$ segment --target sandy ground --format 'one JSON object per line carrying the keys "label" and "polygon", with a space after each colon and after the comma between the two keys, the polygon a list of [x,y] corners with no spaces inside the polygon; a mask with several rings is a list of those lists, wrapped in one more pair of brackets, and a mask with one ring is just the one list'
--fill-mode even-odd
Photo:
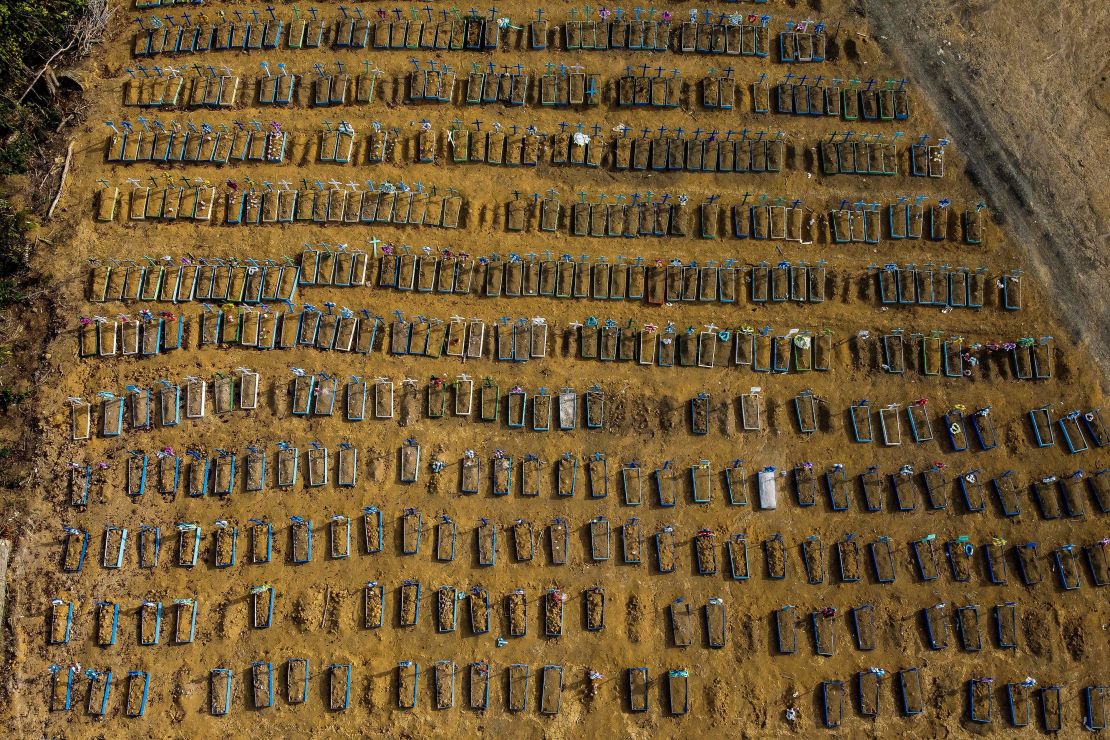
{"label": "sandy ground", "polygon": [[[255,227],[93,221],[92,202],[100,177],[126,189],[126,179],[162,175],[154,166],[105,163],[106,121],[143,114],[122,106],[131,31],[123,31],[94,63],[88,113],[54,232],[58,252],[36,255],[68,309],[50,352],[38,401],[44,438],[28,516],[11,563],[11,668],[5,714],[19,735],[247,732],[416,735],[443,731],[562,736],[583,734],[676,735],[709,725],[755,737],[813,733],[819,728],[822,681],[845,681],[844,734],[932,736],[961,732],[1004,733],[1004,684],[1033,676],[1043,685],[1062,684],[1067,735],[1080,734],[1080,690],[1108,681],[1107,602],[1083,560],[1078,591],[1060,589],[1049,555],[1061,545],[1089,546],[1106,535],[1106,519],[1084,489],[1085,517],[1045,520],[1031,497],[1034,479],[1108,467],[1104,449],[1071,456],[1062,446],[1036,448],[1026,412],[1048,403],[1053,417],[1104,403],[1105,383],[1088,347],[1073,338],[1073,303],[1059,308],[1032,251],[998,224],[1015,222],[1007,200],[968,179],[976,155],[924,98],[922,85],[883,52],[867,19],[844,3],[767,4],[775,29],[788,18],[820,17],[834,30],[835,59],[789,71],[867,80],[909,78],[914,109],[905,136],[954,134],[946,179],[819,175],[816,143],[847,124],[831,119],[703,110],[692,96],[676,111],[622,110],[608,97],[593,110],[374,104],[349,108],[172,112],[178,121],[279,120],[292,136],[291,165],[185,166],[168,173],[236,181],[404,179],[458,189],[468,202],[462,231],[313,226]],[[369,239],[484,255],[537,252],[759,262],[827,259],[832,293],[824,304],[673,304],[413,294],[378,288],[304,288],[298,300],[409,316],[545,317],[552,328],[547,358],[517,363],[454,359],[198,347],[198,306],[185,304],[186,348],[149,359],[77,359],[78,316],[136,312],[140,306],[91,305],[85,292],[90,260],[152,256],[295,258],[306,241],[366,247]],[[735,201],[745,192],[799,199],[818,216],[843,199],[888,202],[902,195],[949,198],[961,209],[985,198],[992,216],[982,245],[921,241],[835,246],[820,227],[818,244],[668,238],[634,241],[504,232],[504,206],[512,194],[554,189],[564,193],[668,193]],[[534,169],[452,165],[441,146],[435,164],[325,165],[315,161],[315,132],[342,116],[363,133],[373,119],[402,131],[409,152],[421,118],[441,132],[456,117],[558,130],[558,123],[783,131],[789,146],[781,175],[628,173],[542,164]],[[831,371],[768,375],[737,368],[662,368],[580,359],[566,331],[589,317],[642,324],[831,330],[836,342]],[[265,448],[271,476],[282,439],[307,454],[313,441],[335,453],[344,441],[360,450],[357,486],[306,488],[304,469],[294,489],[245,493],[241,476],[231,496],[124,495],[128,451],[201,450]],[[70,442],[68,398],[236,371],[241,366],[261,373],[261,403],[256,411],[236,412],[84,442]],[[423,400],[429,378],[463,374],[529,390],[600,386],[608,397],[604,429],[541,433],[510,429],[504,420],[428,419]],[[881,371],[877,337],[895,328],[986,343],[1053,335],[1053,379],[1019,382],[1003,353],[976,350],[980,363],[968,379],[925,376],[913,351],[905,376]],[[880,306],[869,264],[891,262],[987,268],[986,305],[979,311]],[[292,416],[291,367],[338,376],[389,377],[398,385],[398,415],[390,422]],[[936,441],[912,445],[904,415],[900,448],[852,443],[848,406],[865,397],[876,406],[927,399]],[[932,509],[918,487],[914,512],[898,512],[888,483],[882,512],[867,513],[856,476],[873,464],[889,475],[908,463],[922,472],[936,461],[945,464],[947,507]],[[609,80],[631,63],[677,67],[689,86],[715,61],[691,54],[537,52],[508,48],[493,54],[503,64],[580,63]],[[662,508],[646,479],[644,505],[626,506],[617,470],[635,460],[649,473],[669,460],[683,472],[704,458],[712,464],[712,500],[698,505],[684,472],[676,507]],[[72,712],[50,711],[50,667],[78,664],[116,676],[104,719],[87,713],[89,679],[76,679]],[[956,582],[943,558],[935,582],[918,578],[909,544],[929,533],[940,543],[965,535],[976,545],[969,582]],[[990,405],[1001,445],[990,451],[952,452],[938,416],[958,403],[971,410]],[[880,584],[865,554],[860,582],[846,583],[831,558],[847,532],[863,545],[887,535],[894,545],[896,583]],[[1005,518],[993,492],[984,511],[969,513],[953,480],[972,469],[990,478],[1012,469],[1020,482],[1021,516]],[[800,507],[787,471],[808,461],[819,475],[841,463],[852,481],[850,510],[835,512],[822,485],[814,507]],[[436,632],[437,587],[489,590],[490,633],[473,635],[465,600],[455,633]],[[754,474],[766,465],[780,469],[778,510],[728,505],[723,468],[744,459],[747,500],[757,501]],[[519,462],[529,453],[542,459],[540,496],[524,496],[516,467],[510,496],[493,496],[490,469],[499,448]],[[260,59],[287,60],[299,74],[333,53],[283,52],[269,55],[211,54],[209,60],[252,76]],[[919,717],[901,717],[894,673],[910,666],[922,671],[926,709]],[[994,721],[984,729],[968,722],[967,680],[994,677]],[[88,558],[80,574],[60,573],[63,523],[91,532]],[[149,707],[143,720],[124,717],[125,674],[131,669],[151,672]],[[106,462],[84,508],[68,506],[67,466]],[[961,650],[951,614],[965,604],[979,605],[982,651]],[[157,568],[141,571],[134,542],[140,523],[161,527],[164,543]],[[946,602],[950,646],[937,652],[928,647],[920,610]],[[883,667],[880,716],[860,714],[856,673]],[[159,646],[139,646],[138,605],[149,598],[165,605]],[[211,717],[209,671],[221,666],[235,673],[229,716]],[[197,522],[204,532],[195,568],[176,566],[177,522]],[[275,706],[255,710],[249,670],[259,660],[275,665]],[[739,432],[738,397],[760,386],[767,422],[762,432]],[[70,643],[48,646],[50,598],[75,603]],[[239,528],[237,564],[217,569],[213,523],[220,518]],[[876,648],[857,650],[848,610],[868,603],[876,609]],[[564,667],[560,713],[542,715],[539,679],[544,665]],[[994,280],[1011,269],[1024,268],[1024,311],[1004,311]],[[274,524],[274,551],[269,564],[249,564],[251,517]],[[723,542],[737,532],[748,536],[751,579],[731,580]],[[1019,646],[1002,649],[994,636],[993,607],[1017,602]],[[384,512],[384,551],[366,554],[358,512],[372,504]],[[100,566],[106,525],[128,527],[129,542],[120,571]],[[774,609],[796,606],[798,650],[785,656],[776,649]],[[329,711],[329,664],[353,666],[349,709]],[[250,587],[271,584],[277,595],[272,627],[252,628]],[[493,665],[488,711],[468,710],[472,661]],[[328,557],[328,520],[338,513],[353,519],[350,558]],[[810,614],[835,607],[835,655],[818,657]],[[1012,548],[1039,541],[1042,583],[1023,587]],[[808,388],[820,399],[816,434],[798,433],[791,399]],[[310,660],[307,703],[286,702],[285,661]],[[437,710],[434,664],[443,659],[456,664],[455,709]],[[293,565],[290,516],[313,520],[312,562]],[[573,498],[555,496],[555,462],[566,452],[583,461]],[[555,586],[567,595],[562,637],[545,637],[544,593]],[[96,601],[121,605],[117,644],[97,646]],[[716,533],[717,575],[698,575],[693,538],[703,527]],[[195,641],[175,644],[175,598],[198,600]],[[364,627],[363,590],[368,580],[382,584],[386,597],[383,627]],[[770,59],[728,58],[742,84],[789,69]],[[609,461],[608,497],[590,498],[584,460],[599,451]],[[1008,582],[989,583],[983,552],[994,537],[1007,541]],[[666,671],[688,670],[690,713],[671,716]],[[675,645],[668,607],[680,597],[693,606],[690,647]],[[725,645],[710,648],[703,607],[721,597],[728,615]],[[623,564],[621,526],[637,516],[644,536],[641,565]],[[435,519],[444,513],[458,524],[454,561],[437,561]],[[401,660],[421,667],[416,709],[398,709]],[[484,461],[480,493],[459,494],[460,464],[467,449]],[[407,578],[422,583],[419,624],[402,627],[401,586]],[[786,579],[769,578],[762,545],[778,532],[786,543]],[[651,537],[669,525],[675,534],[675,572],[660,573]],[[559,515],[569,524],[568,563],[553,564],[546,527]],[[649,711],[631,712],[627,670],[649,669]],[[496,565],[478,565],[479,517],[498,524]],[[690,435],[689,400],[704,391],[712,398],[708,435]],[[592,561],[590,521],[601,515],[612,525],[609,560]],[[535,527],[535,558],[517,563],[511,532],[518,518]],[[509,667],[530,667],[526,708],[508,710]],[[825,560],[822,583],[807,583],[802,544],[816,534]],[[402,555],[404,509],[419,509],[423,521],[419,553]],[[410,437],[422,445],[419,480],[401,483],[400,448]],[[605,628],[586,630],[585,590],[605,589]],[[528,634],[511,637],[509,593],[524,589]],[[387,80],[404,74],[410,53],[380,51],[372,56]],[[462,67],[485,56],[454,51],[441,56]],[[894,124],[855,122],[855,131],[892,133]],[[588,670],[603,674],[595,693],[589,690]],[[400,394],[406,376],[418,383],[409,396]],[[547,8],[555,23],[567,16],[561,6]],[[342,53],[350,68],[364,57]]]}
{"label": "sandy ground", "polygon": [[[1105,373],[1110,371],[1110,357],[1106,356],[1108,306],[1096,292],[1082,287],[1107,279],[1107,240],[1110,236],[1110,207],[1105,142],[1110,133],[1110,88],[1107,83],[1110,9],[1100,2],[973,2],[957,0],[913,8],[907,4],[865,3],[884,47],[889,46],[938,105],[942,121],[968,157],[968,176],[989,194],[995,213],[1026,250],[1041,283],[1056,286],[1069,304],[1081,308],[1063,314],[1071,337],[1088,346]],[[1014,105],[1023,98],[1029,105]]]}

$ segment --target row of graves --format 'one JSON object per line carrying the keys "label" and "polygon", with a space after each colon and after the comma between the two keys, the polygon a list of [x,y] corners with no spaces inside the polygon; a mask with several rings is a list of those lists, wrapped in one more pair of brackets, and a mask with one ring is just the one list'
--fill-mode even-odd
{"label": "row of graves", "polygon": [[229,51],[292,50],[325,48],[390,50],[493,51],[506,48],[541,50],[558,47],[565,51],[636,51],[767,57],[775,45],[780,63],[824,62],[828,56],[828,42],[824,24],[812,21],[787,21],[778,33],[771,29],[772,16],[690,10],[688,21],[678,22],[669,11],[636,8],[630,15],[619,9],[598,9],[598,19],[579,18],[577,10],[559,26],[551,27],[542,8],[536,10],[536,19],[519,26],[492,7],[485,16],[472,8],[467,15],[457,9],[439,11],[440,20],[430,7],[425,7],[426,17],[411,7],[412,20],[379,9],[376,16],[366,17],[358,6],[339,8],[341,16],[323,20],[312,7],[307,18],[295,7],[292,20],[280,19],[273,8],[245,12],[216,10],[219,20],[213,24],[204,12],[197,14],[196,23],[190,14],[134,17],[137,29],[130,46],[135,57],[147,57]]}
{"label": "row of graves", "polygon": [[[405,90],[411,101],[449,102],[458,99],[469,105],[500,104],[511,106],[598,106],[610,89],[616,105],[668,107],[691,100],[692,92],[675,70],[627,65],[624,75],[609,82],[577,65],[547,63],[543,71],[527,70],[524,65],[473,64],[458,83],[453,69],[445,63],[429,60],[423,66],[416,60],[407,82],[401,77],[392,82]],[[129,68],[123,95],[123,105],[147,108],[234,108],[237,104],[266,106],[311,105],[318,107],[365,105],[374,102],[384,73],[365,59],[362,72],[352,75],[338,59],[333,71],[318,63],[314,65],[315,78],[292,72],[283,62],[272,69],[268,61],[261,61],[262,76],[245,78],[227,66],[192,64],[192,71],[166,66]],[[772,87],[764,73],[750,85],[750,112],[808,116],[828,116],[849,121],[900,121],[909,119],[911,107],[905,80],[867,81],[788,74]],[[695,86],[703,108],[728,111],[741,106],[742,94],[732,68],[712,68]]]}

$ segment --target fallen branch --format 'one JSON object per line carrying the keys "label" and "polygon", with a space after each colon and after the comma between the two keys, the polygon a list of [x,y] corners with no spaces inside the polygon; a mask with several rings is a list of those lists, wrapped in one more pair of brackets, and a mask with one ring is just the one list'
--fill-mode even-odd
{"label": "fallen branch", "polygon": [[17,104],[22,103],[26,97],[49,68],[51,63],[60,55],[72,49],[77,40],[76,32],[74,36],[67,45],[56,51],[46,62],[32,80],[28,87],[18,99]]}
{"label": "fallen branch", "polygon": [[114,12],[114,8],[109,8],[107,0],[91,0],[84,12],[76,21],[72,36],[67,44],[54,52],[36,74],[27,88],[19,98],[16,105],[21,104],[42,77],[49,69],[51,64],[63,54],[73,50],[80,56],[88,53],[92,46],[102,41],[105,29]]}
{"label": "fallen branch", "polygon": [[73,140],[68,145],[66,155],[60,177],[57,192],[46,214],[46,220],[50,219],[61,197],[63,191],[65,179],[67,175],[70,166],[73,149]]}

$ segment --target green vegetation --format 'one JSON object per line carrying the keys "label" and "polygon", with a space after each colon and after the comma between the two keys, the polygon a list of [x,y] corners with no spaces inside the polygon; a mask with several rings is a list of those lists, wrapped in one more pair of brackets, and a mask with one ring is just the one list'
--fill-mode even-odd
{"label": "green vegetation", "polygon": [[2,388],[0,391],[0,412],[5,411],[12,406],[17,406],[30,397],[30,393],[26,390],[22,391],[18,391],[8,388]]}
{"label": "green vegetation", "polygon": [[[14,0],[0,4],[0,178],[26,172],[32,154],[47,144],[62,119],[62,114],[52,101],[39,99],[33,94],[24,97],[24,92],[44,63],[60,50],[75,45],[73,30],[87,6],[87,0]],[[25,279],[24,240],[27,231],[36,225],[30,213],[16,209],[11,203],[9,187],[0,183],[0,307],[21,301],[24,295],[21,285]]]}
{"label": "green vegetation", "polygon": [[0,4],[0,117],[0,176],[22,172],[26,169],[30,155],[57,126],[61,119],[59,112],[51,106],[28,100],[19,102],[27,85],[44,62],[71,40],[72,28],[86,6],[86,0],[17,0]]}
{"label": "green vegetation", "polygon": [[[35,216],[27,209],[36,207],[41,200],[31,201],[32,178],[21,176],[55,153],[58,132],[67,116],[75,112],[78,100],[71,93],[49,94],[45,83],[37,77],[47,64],[55,72],[75,63],[100,38],[108,13],[104,0],[0,0],[0,312],[7,313],[27,307],[29,287],[37,279],[27,266],[28,233],[38,225]],[[0,335],[0,415],[5,415],[3,443],[0,447],[0,512],[24,507],[24,495],[18,492],[26,482],[26,461],[13,443],[27,427],[20,422],[31,394],[23,382],[11,383],[31,363],[41,347],[33,343]]]}
{"label": "green vegetation", "polygon": [[15,276],[22,272],[26,266],[24,257],[23,238],[35,225],[30,213],[15,210],[6,198],[0,192],[0,306],[17,302],[23,298],[23,293]]}

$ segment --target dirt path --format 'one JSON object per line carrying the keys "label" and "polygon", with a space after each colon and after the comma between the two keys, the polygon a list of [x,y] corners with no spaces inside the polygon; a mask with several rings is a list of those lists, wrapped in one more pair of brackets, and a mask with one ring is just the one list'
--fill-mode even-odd
{"label": "dirt path", "polygon": [[933,102],[950,136],[969,162],[967,175],[984,193],[995,219],[1004,223],[1026,248],[1037,280],[1055,297],[1072,340],[1088,345],[1105,378],[1110,375],[1110,314],[1105,295],[1093,289],[1110,276],[1107,248],[1109,206],[1107,202],[1108,156],[1104,145],[1110,132],[1106,85],[1108,5],[1082,1],[1051,5],[1033,0],[1004,3],[947,0],[925,6],[864,0],[863,4],[884,51],[896,57]]}

